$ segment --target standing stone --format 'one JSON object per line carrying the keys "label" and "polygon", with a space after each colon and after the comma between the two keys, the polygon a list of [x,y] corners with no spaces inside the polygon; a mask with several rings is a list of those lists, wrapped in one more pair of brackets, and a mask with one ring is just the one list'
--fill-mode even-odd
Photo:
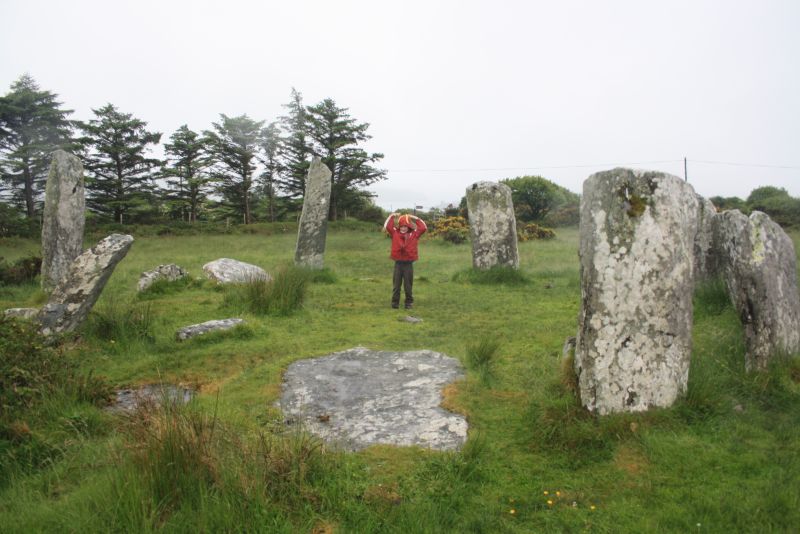
{"label": "standing stone", "polygon": [[116,266],[126,255],[134,240],[131,235],[112,234],[84,252],[74,260],[66,274],[55,288],[39,314],[42,334],[46,336],[63,333],[76,329],[85,319],[98,298]]}
{"label": "standing stone", "polygon": [[694,243],[694,271],[695,283],[700,283],[714,278],[718,273],[718,267],[717,256],[714,246],[714,234],[715,222],[717,215],[716,209],[711,201],[702,197],[698,196],[698,228]]}
{"label": "standing stone", "polygon": [[42,236],[42,250],[43,258],[41,272],[41,281],[43,290],[49,292],[53,290],[68,270],[73,260],[81,254],[82,250],[85,219],[85,202],[83,166],[78,158],[62,150],[55,150],[46,184]]}
{"label": "standing stone", "polygon": [[510,188],[504,184],[489,182],[478,182],[467,188],[466,195],[472,246],[473,267],[484,271],[496,266],[519,268],[519,258],[517,244],[516,222]]}
{"label": "standing stone", "polygon": [[319,157],[314,157],[310,166],[307,177],[304,201],[299,224],[295,258],[295,265],[316,269],[322,269],[323,267],[327,228],[327,223],[330,207],[331,183],[331,171],[321,161]]}
{"label": "standing stone", "polygon": [[580,266],[582,301],[575,355],[575,366],[582,402],[585,407],[600,414],[643,411],[649,408],[670,406],[687,386],[691,347],[693,272],[693,248],[697,230],[698,200],[693,188],[679,178],[662,173],[615,169],[591,175],[584,183],[581,205],[580,240]]}
{"label": "standing stone", "polygon": [[764,213],[755,211],[748,217],[736,210],[720,213],[715,236],[718,246],[722,274],[732,300],[744,327],[746,349],[745,364],[747,370],[765,370],[773,356],[782,353],[792,353],[800,351],[800,297],[798,293],[796,255],[792,240],[781,228]]}

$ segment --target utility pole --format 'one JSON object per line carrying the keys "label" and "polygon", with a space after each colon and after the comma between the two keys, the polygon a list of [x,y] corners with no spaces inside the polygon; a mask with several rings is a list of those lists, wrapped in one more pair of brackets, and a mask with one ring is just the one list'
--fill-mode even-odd
{"label": "utility pole", "polygon": [[687,162],[687,159],[688,158],[684,157],[684,169],[685,181],[688,182]]}

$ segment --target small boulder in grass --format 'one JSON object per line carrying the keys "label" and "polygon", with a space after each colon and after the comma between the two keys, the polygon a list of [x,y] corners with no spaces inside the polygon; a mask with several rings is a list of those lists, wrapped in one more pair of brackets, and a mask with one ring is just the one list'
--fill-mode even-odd
{"label": "small boulder in grass", "polygon": [[40,310],[39,308],[9,308],[4,311],[5,317],[10,318],[19,318],[23,319],[32,320],[36,318]]}
{"label": "small boulder in grass", "polygon": [[144,291],[157,281],[164,280],[171,282],[183,278],[187,276],[187,271],[179,266],[174,264],[162,264],[151,270],[142,273],[138,282],[137,290],[140,292]]}
{"label": "small boulder in grass", "polygon": [[227,258],[220,258],[204,265],[203,270],[208,278],[220,284],[233,283],[247,283],[256,280],[262,280],[267,281],[271,280],[271,276],[261,267],[236,260]]}
{"label": "small boulder in grass", "polygon": [[176,340],[182,341],[205,334],[209,332],[229,330],[241,324],[244,324],[244,320],[237,318],[228,318],[230,319],[213,320],[198,324],[186,326],[178,330],[176,334]]}

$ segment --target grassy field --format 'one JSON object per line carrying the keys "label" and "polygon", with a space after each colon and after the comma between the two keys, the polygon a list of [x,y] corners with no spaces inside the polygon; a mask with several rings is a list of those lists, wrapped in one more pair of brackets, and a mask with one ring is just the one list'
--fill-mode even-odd
{"label": "grassy field", "polygon": [[[688,394],[673,409],[596,419],[578,408],[560,357],[564,340],[576,333],[580,297],[576,229],[560,229],[555,240],[520,243],[521,270],[528,280],[520,284],[477,284],[462,275],[471,265],[470,246],[423,240],[415,270],[415,325],[400,321],[407,312],[390,309],[392,262],[388,259],[389,241],[374,227],[338,223],[329,233],[326,257],[330,278],[309,284],[303,308],[288,316],[242,314],[225,292],[202,280],[201,265],[219,257],[236,258],[274,272],[292,263],[295,229],[260,225],[251,234],[139,237],[103,292],[90,325],[62,348],[65,357],[78,362],[80,374],[102,375],[114,387],[164,382],[195,386],[200,394],[186,407],[169,407],[134,417],[115,416],[70,391],[50,395],[5,424],[0,439],[0,530],[7,532],[64,531],[279,532],[797,532],[800,527],[800,370],[796,357],[763,374],[744,374],[742,330],[718,283],[701,288],[695,298],[694,350]],[[468,367],[467,378],[446,390],[443,405],[468,417],[469,441],[460,453],[380,446],[358,453],[340,453],[297,431],[286,431],[275,403],[280,393],[281,372],[293,361],[359,346],[382,350],[432,349],[460,359]],[[140,273],[162,263],[178,263],[198,280],[141,298],[134,291]],[[247,327],[186,342],[174,341],[178,327],[234,315],[246,319]],[[0,308],[39,305],[43,298],[34,285],[0,288]],[[36,241],[0,240],[0,256],[13,260],[39,250]],[[488,342],[497,346],[495,357],[477,367],[470,352]]]}

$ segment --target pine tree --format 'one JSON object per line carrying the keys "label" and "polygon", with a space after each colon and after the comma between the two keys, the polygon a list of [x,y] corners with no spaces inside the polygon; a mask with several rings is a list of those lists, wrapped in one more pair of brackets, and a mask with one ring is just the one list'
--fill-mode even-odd
{"label": "pine tree", "polygon": [[211,178],[206,171],[211,162],[205,140],[197,133],[189,129],[187,125],[182,125],[170,138],[170,142],[164,145],[167,159],[163,174],[167,179],[169,190],[167,195],[172,205],[180,215],[181,220],[187,220],[193,223],[197,221],[198,211],[205,200],[210,186]]}
{"label": "pine tree", "polygon": [[41,90],[30,75],[25,74],[10,86],[11,91],[0,99],[0,171],[2,178],[0,189],[17,204],[23,207],[29,220],[34,219],[40,205],[51,159],[52,152],[58,148],[72,150],[72,126],[67,117],[73,111],[61,109],[56,94]]}
{"label": "pine tree", "polygon": [[252,209],[254,178],[257,161],[257,153],[264,140],[263,125],[264,121],[254,121],[245,114],[237,117],[231,117],[221,114],[221,122],[213,123],[214,131],[204,132],[214,163],[213,176],[220,182],[219,191],[223,197],[228,208],[241,217],[245,225],[253,222]]}
{"label": "pine tree", "polygon": [[87,204],[91,209],[101,214],[112,216],[115,222],[123,223],[131,216],[152,210],[155,190],[154,173],[162,164],[158,159],[147,157],[148,146],[159,144],[161,133],[146,131],[146,122],[133,118],[132,114],[121,113],[110,103],[99,109],[93,109],[96,118],[80,126],[85,135],[80,140],[86,151],[84,155],[84,165],[88,173],[87,184],[88,195]]}
{"label": "pine tree", "polygon": [[366,133],[369,123],[359,123],[348,114],[347,108],[338,108],[332,99],[325,99],[321,103],[306,108],[308,120],[308,135],[314,153],[320,156],[332,173],[331,179],[332,183],[330,209],[330,220],[337,220],[340,211],[363,203],[363,192],[359,188],[386,178],[386,172],[371,165],[383,158],[383,154],[377,153],[370,154],[356,145],[372,138]]}
{"label": "pine tree", "polygon": [[263,194],[267,201],[268,218],[270,222],[276,221],[276,210],[277,192],[276,184],[281,170],[281,166],[279,160],[279,151],[281,147],[281,140],[279,126],[274,122],[268,125],[263,131],[263,141],[261,147],[261,161],[264,167],[264,170],[261,175],[261,187]]}
{"label": "pine tree", "polygon": [[280,117],[280,125],[283,135],[279,150],[280,171],[276,178],[276,183],[291,199],[303,198],[305,191],[305,181],[312,153],[308,137],[307,112],[302,101],[302,95],[293,88],[290,103],[284,106],[288,111],[287,115]]}

